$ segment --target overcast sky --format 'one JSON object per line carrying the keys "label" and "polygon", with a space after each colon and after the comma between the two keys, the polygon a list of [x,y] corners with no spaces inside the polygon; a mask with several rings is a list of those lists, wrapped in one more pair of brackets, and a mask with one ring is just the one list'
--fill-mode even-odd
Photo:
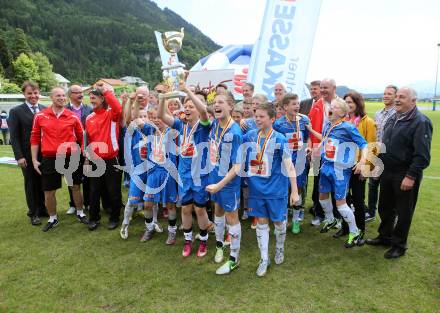
{"label": "overcast sky", "polygon": [[[338,85],[346,85],[364,92],[375,91],[382,91],[384,86],[391,83],[401,86],[414,83],[429,82],[434,87],[438,50],[437,45],[440,41],[440,0],[323,0],[311,59],[307,81],[329,77],[335,78]],[[167,7],[177,13],[220,45],[237,44],[253,44],[259,35],[266,0],[153,0],[162,8]]]}

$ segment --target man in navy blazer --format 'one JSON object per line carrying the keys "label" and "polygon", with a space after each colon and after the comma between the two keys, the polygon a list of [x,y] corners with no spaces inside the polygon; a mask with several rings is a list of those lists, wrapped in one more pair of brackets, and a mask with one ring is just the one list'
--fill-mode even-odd
{"label": "man in navy blazer", "polygon": [[28,211],[27,215],[29,216],[32,225],[41,225],[40,217],[48,216],[44,203],[44,194],[42,190],[41,177],[34,169],[32,162],[30,143],[30,139],[34,116],[37,113],[46,108],[46,107],[38,103],[40,95],[38,83],[27,81],[23,83],[22,90],[26,102],[13,108],[9,112],[8,122],[10,133],[10,138],[15,158],[22,171],[24,179],[24,186]]}
{"label": "man in navy blazer", "polygon": [[[81,86],[77,85],[71,85],[68,91],[68,96],[70,100],[66,107],[74,113],[80,118],[84,130],[85,128],[85,124],[87,116],[93,112],[92,107],[83,103],[82,104],[83,96],[83,91]],[[87,176],[83,176],[83,200],[84,206],[86,209],[89,205],[89,181]],[[70,199],[69,208],[66,214],[72,214],[76,213],[76,210],[71,189],[69,186],[69,191]],[[85,141],[85,145],[87,144]]]}

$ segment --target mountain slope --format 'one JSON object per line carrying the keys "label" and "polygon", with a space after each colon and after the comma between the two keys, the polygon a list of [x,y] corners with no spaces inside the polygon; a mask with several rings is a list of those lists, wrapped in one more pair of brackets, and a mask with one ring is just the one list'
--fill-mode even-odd
{"label": "mountain slope", "polygon": [[0,35],[7,40],[13,29],[22,28],[26,34],[30,45],[33,51],[40,51],[47,55],[54,66],[54,71],[62,74],[73,82],[91,82],[100,77],[119,77],[127,75],[139,76],[148,81],[155,82],[161,79],[159,56],[154,30],[163,31],[178,30],[182,27],[186,28],[182,51],[179,54],[179,59],[190,67],[202,57],[218,49],[220,47],[174,12],[167,9],[161,10],[155,3],[148,0],[108,0],[102,1],[80,0],[32,0],[0,0]]}

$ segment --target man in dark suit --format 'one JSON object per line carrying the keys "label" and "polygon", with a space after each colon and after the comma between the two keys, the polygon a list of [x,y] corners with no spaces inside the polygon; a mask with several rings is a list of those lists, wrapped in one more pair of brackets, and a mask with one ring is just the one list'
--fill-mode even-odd
{"label": "man in dark suit", "polygon": [[313,81],[309,84],[311,85],[310,90],[311,98],[303,100],[300,102],[300,106],[299,113],[306,115],[308,115],[313,105],[320,97],[320,81]]}
{"label": "man in dark suit", "polygon": [[[93,112],[92,107],[89,106],[82,103],[83,97],[83,92],[81,86],[77,85],[71,85],[68,91],[68,96],[70,100],[66,107],[69,110],[76,114],[81,121],[84,130],[85,128],[85,124],[87,116]],[[82,180],[83,186],[83,203],[85,208],[88,208],[90,195],[89,194],[89,178],[84,175]],[[70,199],[69,208],[66,214],[72,214],[76,213],[76,209],[71,187],[69,187],[69,193]]]}
{"label": "man in dark suit", "polygon": [[38,103],[40,95],[39,87],[37,83],[27,81],[23,83],[22,90],[26,102],[13,108],[9,112],[8,124],[10,129],[10,138],[15,158],[22,171],[24,179],[24,186],[28,210],[27,214],[30,218],[32,225],[41,225],[40,217],[48,216],[44,203],[44,195],[41,183],[41,176],[35,171],[33,166],[30,145],[30,138],[33,122],[34,115],[47,107]]}

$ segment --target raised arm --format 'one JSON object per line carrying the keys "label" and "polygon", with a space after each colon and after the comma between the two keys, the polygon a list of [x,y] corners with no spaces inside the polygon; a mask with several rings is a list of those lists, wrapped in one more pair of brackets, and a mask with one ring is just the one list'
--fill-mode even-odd
{"label": "raised arm", "polygon": [[159,100],[158,113],[158,117],[166,124],[170,127],[172,127],[174,123],[174,117],[169,114],[168,113],[165,106],[165,98],[161,95],[163,94],[159,94]]}
{"label": "raised arm", "polygon": [[182,81],[181,81],[179,85],[179,89],[187,94],[187,95],[191,100],[194,104],[200,115],[200,120],[201,122],[205,122],[209,121],[209,117],[207,111],[206,106],[192,91],[187,88],[186,84]]}

